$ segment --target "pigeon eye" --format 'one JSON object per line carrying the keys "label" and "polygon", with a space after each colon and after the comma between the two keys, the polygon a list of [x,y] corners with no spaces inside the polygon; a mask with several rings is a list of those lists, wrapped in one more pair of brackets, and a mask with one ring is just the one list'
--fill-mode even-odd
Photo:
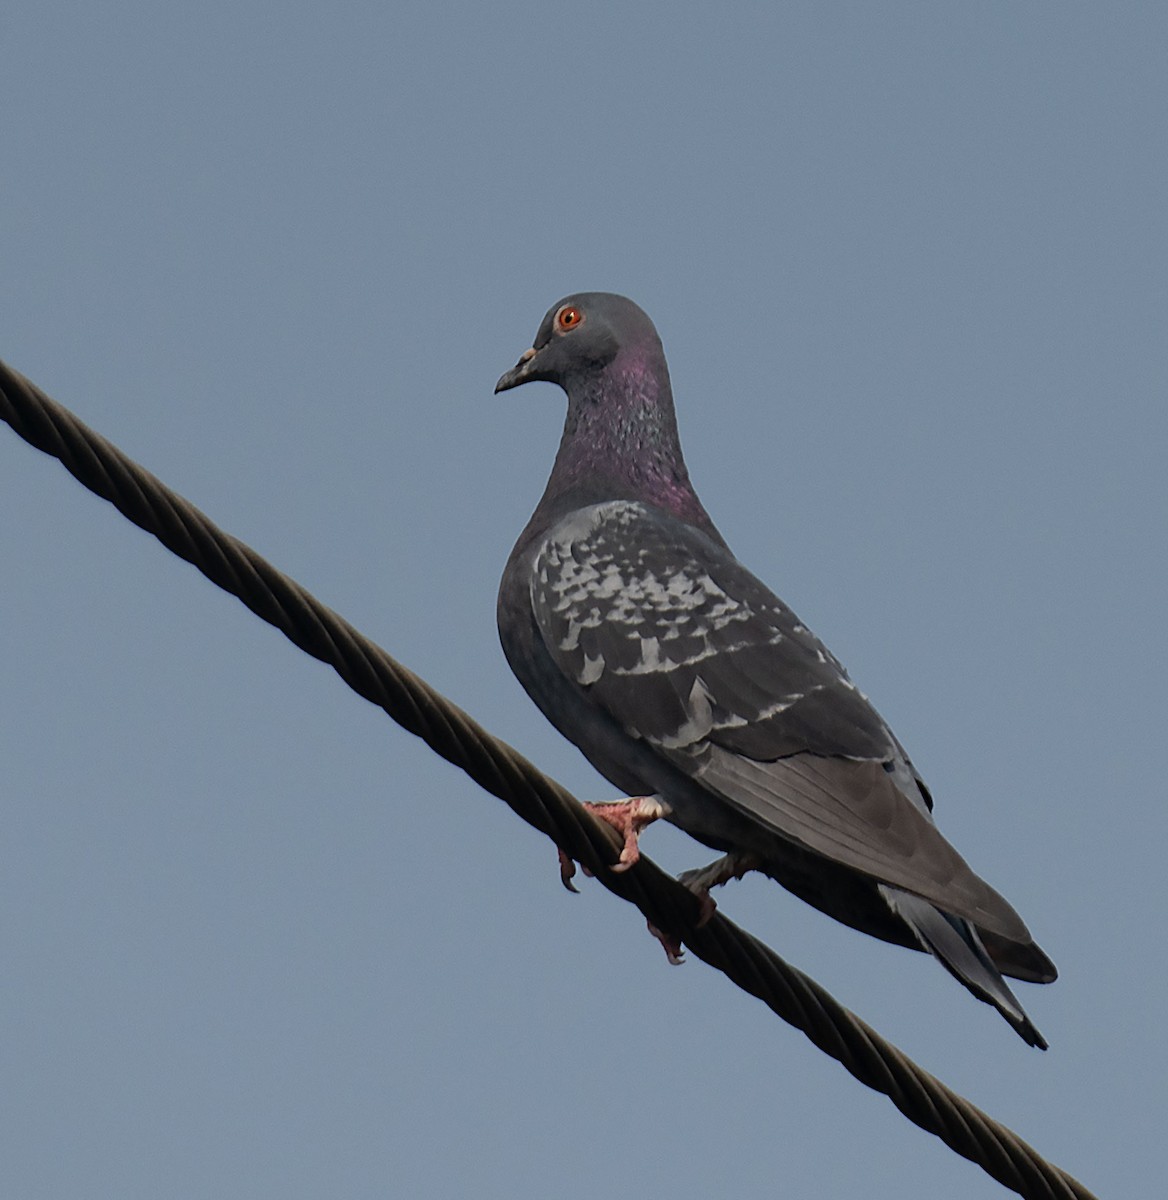
{"label": "pigeon eye", "polygon": [[564,305],[557,313],[555,319],[555,325],[558,330],[566,332],[580,325],[584,319],[583,313],[576,307],[572,305]]}

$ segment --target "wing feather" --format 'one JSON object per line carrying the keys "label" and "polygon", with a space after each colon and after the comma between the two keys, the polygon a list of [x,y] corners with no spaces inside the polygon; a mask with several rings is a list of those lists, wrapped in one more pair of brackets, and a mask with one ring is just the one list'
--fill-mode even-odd
{"label": "wing feather", "polygon": [[979,878],[932,825],[928,797],[892,732],[835,659],[789,608],[734,559],[726,548],[695,528],[641,503],[602,503],[574,513],[552,528],[535,555],[530,601],[536,626],[556,666],[593,705],[721,801],[769,831],[847,866],[918,895],[1005,937],[1029,941],[1025,925],[1003,898]]}

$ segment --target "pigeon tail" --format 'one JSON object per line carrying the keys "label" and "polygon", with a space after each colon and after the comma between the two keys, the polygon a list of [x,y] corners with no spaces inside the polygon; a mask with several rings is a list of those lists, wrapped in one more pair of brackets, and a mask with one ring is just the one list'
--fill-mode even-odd
{"label": "pigeon tail", "polygon": [[1049,1045],[1032,1022],[988,955],[975,928],[966,919],[952,917],[922,898],[886,885],[879,885],[879,890],[894,912],[904,920],[924,949],[928,951],[977,998],[997,1009],[1027,1044],[1045,1050]]}

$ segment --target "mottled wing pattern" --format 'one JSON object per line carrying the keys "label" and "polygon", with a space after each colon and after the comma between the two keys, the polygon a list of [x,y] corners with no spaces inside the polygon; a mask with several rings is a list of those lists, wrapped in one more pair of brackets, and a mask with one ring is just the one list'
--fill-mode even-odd
{"label": "mottled wing pattern", "polygon": [[705,741],[757,760],[770,760],[800,752],[885,761],[898,750],[888,729],[828,650],[800,623],[793,612],[738,563],[726,549],[692,527],[636,502],[609,502],[578,511],[552,528],[535,562],[531,597],[537,625],[559,667],[631,733],[665,749],[683,749]]}
{"label": "mottled wing pattern", "polygon": [[911,768],[891,732],[832,655],[786,606],[718,543],[695,528],[641,503],[620,501],[594,505],[569,515],[551,529],[535,559],[531,585],[532,612],[548,650],[560,670],[630,735],[643,740],[725,802],[779,834],[837,861],[921,895],[1008,937],[1026,929],[1006,902],[971,871],[931,822]]}

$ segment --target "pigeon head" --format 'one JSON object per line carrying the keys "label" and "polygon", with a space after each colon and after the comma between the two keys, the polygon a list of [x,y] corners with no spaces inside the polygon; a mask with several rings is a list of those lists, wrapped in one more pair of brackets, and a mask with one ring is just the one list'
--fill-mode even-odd
{"label": "pigeon head", "polygon": [[533,521],[537,524],[548,515],[593,502],[624,499],[652,504],[720,538],[691,486],[678,437],[668,369],[659,336],[648,316],[633,302],[614,293],[575,293],[554,304],[543,318],[533,344],[497,382],[496,394],[535,380],[556,383],[568,396],[568,408],[562,440],[547,488]]}
{"label": "pigeon head", "polygon": [[552,382],[563,388],[571,398],[593,380],[607,372],[611,377],[619,373],[618,359],[639,360],[643,369],[666,371],[660,340],[650,319],[636,304],[622,296],[609,293],[581,293],[566,297],[550,308],[543,319],[531,348],[524,352],[516,366],[500,378],[494,390],[498,393],[532,381]]}

